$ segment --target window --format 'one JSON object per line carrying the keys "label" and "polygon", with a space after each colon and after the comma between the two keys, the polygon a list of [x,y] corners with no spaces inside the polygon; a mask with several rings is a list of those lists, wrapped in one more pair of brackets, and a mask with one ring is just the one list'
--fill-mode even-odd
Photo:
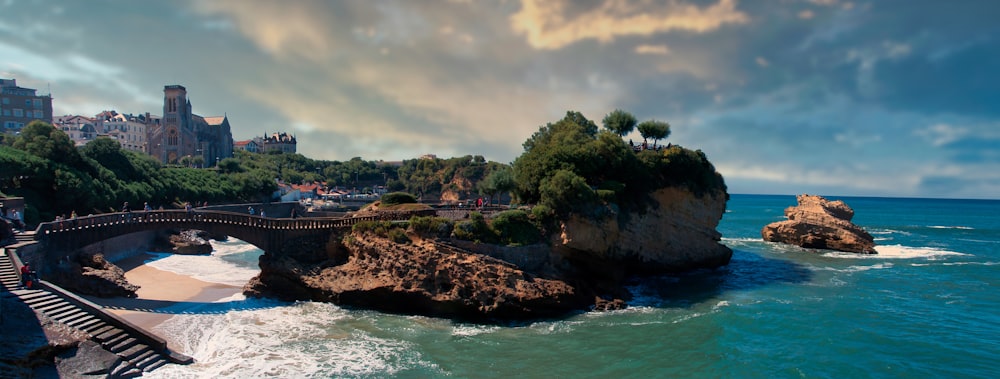
{"label": "window", "polygon": [[2,104],[6,105],[10,104],[10,99],[5,97],[3,98],[2,99]]}
{"label": "window", "polygon": [[25,106],[26,108],[30,108],[32,104],[32,103],[31,99],[25,99]]}
{"label": "window", "polygon": [[16,128],[17,123],[12,121],[7,121],[4,123],[4,127],[10,129]]}
{"label": "window", "polygon": [[11,111],[8,109],[3,109],[3,116],[11,116]]}
{"label": "window", "polygon": [[39,109],[37,108],[42,108],[43,104],[41,99],[35,99],[34,98],[33,103],[34,108]]}
{"label": "window", "polygon": [[35,110],[33,111],[34,115],[34,118],[40,119],[44,118],[44,112],[40,110]]}
{"label": "window", "polygon": [[23,110],[21,109],[14,109],[13,112],[14,117],[23,117]]}

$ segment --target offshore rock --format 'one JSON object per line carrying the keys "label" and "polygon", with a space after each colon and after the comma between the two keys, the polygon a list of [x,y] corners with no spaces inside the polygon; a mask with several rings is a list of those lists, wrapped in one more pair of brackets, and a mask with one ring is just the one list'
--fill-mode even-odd
{"label": "offshore rock", "polygon": [[209,241],[213,237],[207,232],[198,230],[188,229],[190,230],[174,231],[164,235],[159,235],[154,243],[153,249],[156,251],[168,252],[185,255],[197,255],[210,254],[213,248]]}
{"label": "offshore rock", "polygon": [[77,253],[68,257],[66,261],[60,262],[59,267],[53,272],[52,281],[62,287],[75,292],[101,297],[135,297],[139,287],[127,281],[121,268],[107,261],[102,253],[93,254]]}
{"label": "offshore rock", "polygon": [[851,222],[854,215],[854,210],[842,201],[830,201],[820,196],[804,194],[797,196],[798,205],[787,208],[784,213],[788,220],[773,223],[765,226],[762,230],[762,237],[765,241],[786,243],[806,248],[826,249],[865,254],[876,254],[874,239],[869,233]]}
{"label": "offshore rock", "polygon": [[570,259],[591,267],[596,271],[608,272],[617,266],[621,275],[638,274],[654,274],[685,271],[703,268],[713,268],[729,264],[733,251],[720,243],[721,235],[716,228],[725,211],[728,196],[723,190],[699,196],[681,187],[665,187],[651,193],[651,206],[643,212],[636,212],[623,215],[609,215],[596,220],[585,216],[574,215],[561,224],[560,232],[553,241],[556,249]]}
{"label": "offshore rock", "polygon": [[476,320],[524,319],[554,316],[585,308],[594,301],[593,295],[577,289],[564,281],[540,278],[519,269],[512,264],[483,255],[445,249],[431,242],[418,240],[408,244],[401,244],[367,233],[351,233],[346,243],[327,252],[328,261],[310,264],[286,257],[272,260],[261,258],[261,275],[246,286],[244,292],[249,295],[279,295],[286,300],[290,297],[359,306],[383,311]]}

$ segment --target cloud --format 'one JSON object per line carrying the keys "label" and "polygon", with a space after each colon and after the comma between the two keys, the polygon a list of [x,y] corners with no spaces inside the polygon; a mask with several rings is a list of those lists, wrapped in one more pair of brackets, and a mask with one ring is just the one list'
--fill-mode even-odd
{"label": "cloud", "polygon": [[606,0],[598,6],[572,14],[569,0],[521,0],[521,11],[510,17],[511,29],[525,35],[529,44],[536,49],[558,49],[582,40],[592,39],[605,43],[613,41],[616,37],[629,36],[645,36],[675,30],[702,33],[713,31],[727,24],[746,24],[750,16],[737,10],[735,0],[720,0],[715,4],[704,8],[676,1],[669,1],[662,6],[643,6],[650,4],[623,0]]}
{"label": "cloud", "polygon": [[[293,5],[269,1],[259,1],[222,0],[218,1],[191,1],[195,11],[207,15],[224,15],[231,18],[237,28],[264,50],[276,58],[283,60],[302,58],[321,60],[329,57],[338,46],[336,40],[329,38],[332,34],[329,23],[323,19],[329,9],[316,7],[316,3],[298,2]],[[228,25],[229,21],[212,20],[208,25]]]}
{"label": "cloud", "polygon": [[814,18],[815,14],[813,11],[809,10],[803,10],[798,13],[798,18],[805,20],[808,20]]}
{"label": "cloud", "polygon": [[642,55],[666,55],[670,53],[670,49],[665,45],[653,45],[643,44],[635,47],[635,53]]}

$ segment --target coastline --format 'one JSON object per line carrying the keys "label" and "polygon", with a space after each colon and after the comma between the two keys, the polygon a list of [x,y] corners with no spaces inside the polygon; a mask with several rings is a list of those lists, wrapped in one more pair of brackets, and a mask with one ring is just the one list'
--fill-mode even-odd
{"label": "coastline", "polygon": [[158,269],[145,264],[153,255],[146,253],[140,253],[114,263],[124,270],[127,281],[140,286],[135,298],[102,298],[86,296],[88,300],[103,306],[111,312],[120,316],[130,322],[167,340],[171,345],[175,344],[171,336],[158,334],[154,328],[177,314],[185,313],[189,309],[200,304],[216,302],[242,293],[242,287],[204,281],[192,277]]}

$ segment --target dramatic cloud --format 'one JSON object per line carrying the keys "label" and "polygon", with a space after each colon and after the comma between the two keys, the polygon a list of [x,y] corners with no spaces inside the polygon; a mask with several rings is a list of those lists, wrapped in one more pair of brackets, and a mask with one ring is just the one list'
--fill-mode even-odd
{"label": "dramatic cloud", "polygon": [[635,35],[644,36],[675,30],[702,33],[715,30],[726,24],[743,24],[749,22],[749,17],[736,9],[736,0],[720,0],[716,4],[702,8],[672,0],[661,5],[648,2],[632,2],[625,0],[606,0],[599,6],[584,10],[572,9],[570,0],[521,0],[522,9],[511,17],[511,26],[515,31],[525,34],[530,45],[538,49],[558,49],[581,40],[592,39],[607,43],[618,37]]}
{"label": "dramatic cloud", "polygon": [[563,0],[400,2],[219,0],[210,2],[0,2],[0,75],[44,92],[51,88],[56,112],[91,115],[109,108],[133,113],[161,111],[163,85],[184,84],[198,115],[229,115],[237,140],[285,130],[299,137],[298,151],[319,159],[407,159],[431,152],[444,157],[478,154],[507,163],[521,153],[521,143],[542,125],[574,109],[597,121],[614,108],[629,110],[641,120],[658,119],[672,123],[669,142],[703,150],[722,172],[732,192],[1000,198],[1000,74],[999,3],[910,1],[903,6],[882,2],[823,0],[760,2],[728,0]]}

